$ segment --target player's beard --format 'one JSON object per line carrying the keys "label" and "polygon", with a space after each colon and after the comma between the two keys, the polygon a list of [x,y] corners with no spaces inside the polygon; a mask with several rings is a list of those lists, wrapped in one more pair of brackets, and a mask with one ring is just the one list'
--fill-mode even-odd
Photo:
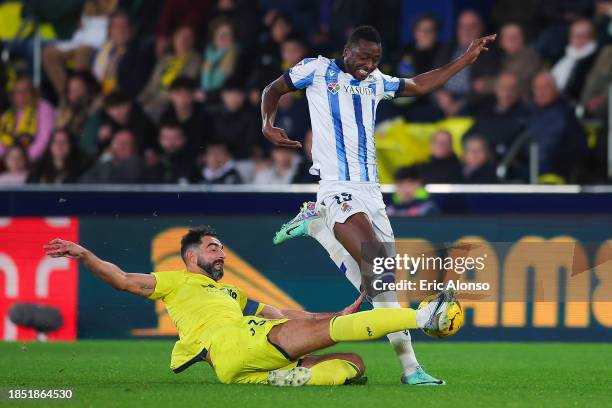
{"label": "player's beard", "polygon": [[216,261],[207,263],[203,259],[198,256],[197,266],[203,270],[208,273],[208,274],[213,280],[218,281],[222,278],[224,274],[223,264],[222,262],[220,268],[215,268],[215,264],[223,261]]}

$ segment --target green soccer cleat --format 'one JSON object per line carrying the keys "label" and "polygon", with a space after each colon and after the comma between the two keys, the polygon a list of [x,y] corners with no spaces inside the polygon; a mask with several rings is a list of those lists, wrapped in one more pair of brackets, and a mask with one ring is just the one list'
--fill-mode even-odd
{"label": "green soccer cleat", "polygon": [[310,369],[305,367],[295,367],[288,370],[276,370],[268,372],[268,381],[269,385],[285,387],[287,386],[296,387],[305,385],[311,378],[312,374]]}
{"label": "green soccer cleat", "polygon": [[436,378],[428,374],[424,370],[422,366],[418,366],[413,374],[407,375],[403,375],[401,378],[401,384],[413,385],[422,386],[435,386],[446,385],[445,381]]}
{"label": "green soccer cleat", "polygon": [[300,212],[290,221],[282,225],[281,229],[276,233],[273,239],[273,243],[277,245],[294,238],[308,235],[308,225],[313,221],[320,218],[320,213],[316,208],[316,202],[305,202],[302,206]]}

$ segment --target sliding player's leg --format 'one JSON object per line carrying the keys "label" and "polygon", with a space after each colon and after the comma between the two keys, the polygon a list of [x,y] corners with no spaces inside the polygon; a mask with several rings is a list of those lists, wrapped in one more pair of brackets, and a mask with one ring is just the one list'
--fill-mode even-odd
{"label": "sliding player's leg", "polygon": [[354,353],[333,353],[322,355],[308,355],[301,358],[298,366],[285,369],[272,370],[268,374],[268,381],[271,385],[282,386],[291,386],[302,385],[303,379],[308,378],[305,385],[334,385],[357,384],[364,384],[366,380],[363,376],[365,370],[365,366],[360,356]]}
{"label": "sliding player's leg", "polygon": [[327,385],[364,384],[366,380],[364,376],[365,370],[365,364],[360,356],[355,353],[331,353],[323,355],[307,355],[301,361],[300,366],[309,368],[312,373],[312,377],[308,384],[311,385]]}
{"label": "sliding player's leg", "polygon": [[424,328],[435,330],[447,330],[449,326],[448,307],[454,300],[454,293],[445,291],[439,294],[437,299],[418,310],[405,308],[395,309],[376,309],[328,319],[315,320],[309,319],[295,319],[274,326],[269,332],[267,338],[270,343],[285,353],[289,359],[296,359],[343,341],[360,341],[377,339],[388,334],[408,329]]}
{"label": "sliding player's leg", "polygon": [[[356,383],[365,371],[363,362],[359,356],[353,353],[337,353],[320,356],[313,356],[291,347],[291,339],[286,339],[285,332],[276,329],[292,322],[285,319],[272,320],[251,316],[243,318],[239,325],[226,327],[215,332],[209,355],[216,373],[222,383],[232,383],[269,384],[277,386],[326,385],[341,385],[347,383]],[[292,324],[309,333],[301,336],[312,338],[312,346],[307,350],[323,348],[331,344],[329,334],[329,318],[319,325],[320,335],[313,331],[312,320],[302,320],[307,324]],[[325,338],[321,343],[320,338]]]}

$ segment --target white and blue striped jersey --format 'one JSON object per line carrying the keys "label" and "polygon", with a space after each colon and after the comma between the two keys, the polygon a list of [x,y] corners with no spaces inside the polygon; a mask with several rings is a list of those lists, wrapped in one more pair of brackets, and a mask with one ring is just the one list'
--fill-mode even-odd
{"label": "white and blue striped jersey", "polygon": [[312,148],[313,165],[310,170],[311,174],[318,175],[323,180],[345,181],[378,182],[378,178],[374,134],[376,111],[378,103],[383,99],[392,99],[404,84],[402,80],[383,74],[377,68],[363,81],[358,80],[344,70],[344,65],[341,59],[333,60],[320,56],[316,58],[306,58],[290,69],[284,75],[285,81],[292,90],[305,88],[309,107],[313,135]]}

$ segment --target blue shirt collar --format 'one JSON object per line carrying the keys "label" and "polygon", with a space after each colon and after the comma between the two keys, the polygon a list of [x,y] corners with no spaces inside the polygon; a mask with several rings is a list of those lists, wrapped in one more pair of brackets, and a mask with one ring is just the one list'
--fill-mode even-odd
{"label": "blue shirt collar", "polygon": [[339,57],[334,60],[335,63],[341,71],[347,73],[346,68],[344,63],[344,59],[343,57]]}

